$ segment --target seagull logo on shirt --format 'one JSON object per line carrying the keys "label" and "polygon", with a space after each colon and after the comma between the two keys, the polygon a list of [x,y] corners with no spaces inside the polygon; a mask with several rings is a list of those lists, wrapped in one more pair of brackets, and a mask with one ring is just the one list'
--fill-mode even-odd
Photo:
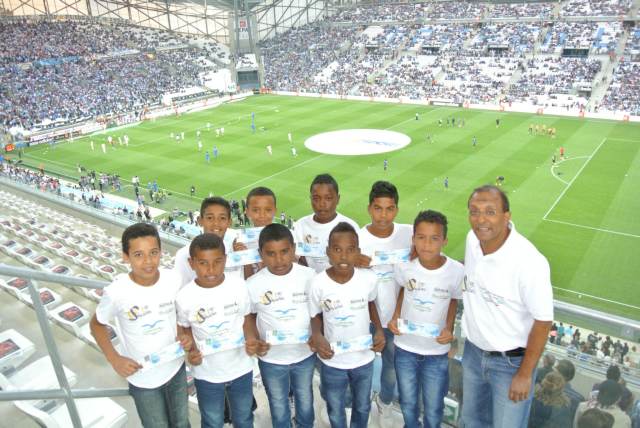
{"label": "seagull logo on shirt", "polygon": [[423,305],[433,304],[434,302],[429,300],[425,300],[417,298],[414,298],[414,299],[418,304]]}
{"label": "seagull logo on shirt", "polygon": [[230,322],[228,321],[224,321],[218,324],[212,324],[207,327],[211,328],[215,330],[218,330],[224,325]]}
{"label": "seagull logo on shirt", "polygon": [[291,308],[287,309],[279,309],[274,311],[278,313],[285,315],[292,311],[295,311],[295,308]]}
{"label": "seagull logo on shirt", "polygon": [[354,317],[354,315],[348,315],[346,316],[337,316],[334,318],[338,321],[345,321],[349,319],[350,318]]}

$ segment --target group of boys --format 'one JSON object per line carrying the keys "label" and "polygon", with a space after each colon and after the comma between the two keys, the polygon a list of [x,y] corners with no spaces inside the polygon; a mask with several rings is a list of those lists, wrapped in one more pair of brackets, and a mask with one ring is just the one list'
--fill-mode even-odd
{"label": "group of boys", "polygon": [[[277,212],[275,193],[261,186],[248,193],[246,212],[255,227],[261,228],[257,240],[247,240],[244,231],[231,229],[231,208],[227,201],[218,197],[204,198],[198,221],[204,232],[177,252],[174,270],[159,269],[160,241],[155,227],[138,223],[127,228],[122,236],[123,258],[131,264],[131,273],[119,276],[106,289],[90,325],[93,334],[115,372],[126,378],[144,427],[188,427],[185,361],[191,366],[203,427],[222,427],[227,403],[234,427],[253,427],[252,398],[253,356],[257,357],[274,427],[314,426],[313,372],[319,370],[320,390],[332,428],[348,426],[345,408],[351,406],[350,427],[367,427],[369,419],[375,352],[382,353],[381,389],[374,399],[383,418],[389,417],[397,383],[401,411],[406,427],[439,427],[442,421],[448,385],[448,353],[454,334],[457,305],[467,281],[463,265],[441,253],[447,242],[448,223],[445,215],[431,210],[419,212],[412,225],[395,223],[399,199],[397,188],[386,180],[373,183],[367,208],[372,222],[361,228],[352,220],[336,211],[340,198],[338,183],[328,174],[317,175],[309,187],[313,213],[298,220],[293,230],[272,221]],[[490,223],[496,219],[493,204],[503,204],[502,226],[511,227],[506,196],[493,186],[476,189],[469,200],[470,222],[477,221],[476,202],[484,209],[479,215]],[[495,403],[511,400],[528,411],[531,393],[522,393],[522,385],[518,384],[518,395],[496,398]],[[107,325],[114,318],[124,342],[120,353],[111,345]],[[260,259],[241,265],[228,262],[256,249]],[[542,350],[537,342],[523,362],[537,361]],[[495,236],[482,225],[472,231],[484,247],[483,235]],[[486,420],[474,416],[464,422],[469,426],[485,426]],[[493,426],[523,426],[512,419]],[[479,412],[481,405],[470,400],[470,412]],[[482,195],[494,196],[487,209]],[[477,328],[466,326],[480,343]],[[549,314],[540,310],[545,323]],[[290,399],[296,412],[291,415]]]}

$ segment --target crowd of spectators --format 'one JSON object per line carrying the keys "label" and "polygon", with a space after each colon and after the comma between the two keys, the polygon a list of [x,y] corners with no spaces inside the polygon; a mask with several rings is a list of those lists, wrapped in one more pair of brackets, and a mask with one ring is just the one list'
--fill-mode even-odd
{"label": "crowd of spectators", "polygon": [[514,54],[521,55],[532,52],[540,32],[540,26],[537,24],[515,23],[501,23],[499,24],[491,24],[483,25],[475,36],[472,42],[472,46],[477,49],[480,49],[487,46],[508,46],[509,49],[504,51],[504,55],[513,56]]}
{"label": "crowd of spectators", "polygon": [[598,28],[598,24],[592,22],[588,23],[580,22],[555,22],[548,32],[541,46],[541,53],[559,53],[563,48],[590,49],[592,45]]}
{"label": "crowd of spectators", "polygon": [[533,18],[548,19],[552,16],[552,12],[554,7],[554,3],[500,3],[495,5],[490,11],[490,18]]}
{"label": "crowd of spectators", "polygon": [[509,101],[520,102],[530,102],[537,106],[537,96],[545,96],[551,94],[569,94],[580,84],[586,84],[590,86],[593,80],[602,67],[600,60],[596,59],[571,58],[547,56],[527,60],[517,83],[511,85],[508,94]]}
{"label": "crowd of spectators", "polygon": [[[334,27],[316,24],[311,24],[297,28],[293,28],[278,36],[262,42],[261,47],[265,72],[265,86],[274,90],[312,92],[322,88],[323,84],[316,81],[316,76],[331,64],[347,53],[352,45],[361,39],[361,30],[350,28]],[[325,85],[330,90],[330,84]]]}
{"label": "crowd of spectators", "polygon": [[560,12],[561,16],[578,16],[582,17],[593,16],[614,16],[618,17],[628,14],[631,4],[631,0],[570,0],[564,4]]}
{"label": "crowd of spectators", "polygon": [[640,27],[637,26],[632,29],[623,54],[618,63],[614,71],[611,82],[604,97],[601,101],[599,107],[601,110],[616,111],[623,111],[635,115],[640,115]]}
{"label": "crowd of spectators", "polygon": [[343,9],[336,14],[327,18],[328,21],[333,22],[368,23],[373,22],[390,22],[412,21],[424,17],[428,5],[420,3],[415,4],[383,4]]}
{"label": "crowd of spectators", "polygon": [[476,19],[482,17],[489,6],[487,4],[466,2],[449,1],[451,2],[433,2],[431,8],[429,9],[427,19],[449,19],[453,18],[458,19]]}
{"label": "crowd of spectators", "polygon": [[39,20],[33,21],[12,19],[0,22],[0,126],[5,128],[18,127],[26,130],[53,122],[66,123],[106,115],[140,110],[144,106],[159,104],[163,94],[201,84],[201,74],[215,70],[214,60],[223,52],[216,43],[190,44],[189,37],[155,29],[144,29],[128,24],[101,24],[90,20],[56,21]]}
{"label": "crowd of spectators", "polygon": [[451,54],[460,52],[464,49],[464,44],[468,39],[472,32],[471,26],[464,24],[437,24],[433,25],[426,25],[416,28],[412,37],[411,44],[414,49],[427,48],[436,48],[440,51]]}

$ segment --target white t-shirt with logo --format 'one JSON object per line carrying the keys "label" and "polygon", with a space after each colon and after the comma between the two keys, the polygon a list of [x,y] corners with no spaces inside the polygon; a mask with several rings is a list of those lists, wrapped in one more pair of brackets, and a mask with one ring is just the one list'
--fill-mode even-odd
{"label": "white t-shirt with logo", "polygon": [[[132,281],[127,273],[118,275],[111,284],[104,288],[104,293],[96,309],[96,320],[105,326],[113,319],[121,335],[122,355],[137,361],[142,361],[144,357],[176,342],[177,335],[175,301],[180,285],[180,279],[170,270],[160,269],[160,277],[153,286],[142,286]],[[184,363],[184,359],[177,359],[144,371],[139,371],[127,378],[128,382],[140,388],[156,388],[164,384],[172,378]]]}
{"label": "white t-shirt with logo", "polygon": [[484,351],[504,351],[527,346],[527,340],[534,321],[553,321],[553,299],[549,264],[545,257],[527,239],[517,232],[514,225],[510,223],[510,233],[503,245],[495,252],[487,255],[483,254],[479,241],[472,229],[467,235],[465,253],[465,275],[463,287],[464,308],[462,326],[469,340]]}
{"label": "white t-shirt with logo", "polygon": [[[394,275],[398,284],[404,288],[404,295],[401,312],[401,318],[414,322],[434,324],[438,325],[440,332],[446,325],[447,313],[451,299],[462,299],[462,282],[464,275],[464,266],[460,263],[447,257],[444,265],[437,269],[431,270],[424,268],[417,258],[408,263],[396,265]],[[440,344],[433,338],[429,338],[408,334],[396,335],[394,341],[395,345],[407,351],[423,355],[441,355],[447,353],[450,348],[449,344]]]}
{"label": "white t-shirt with logo", "polygon": [[[341,284],[334,281],[324,272],[319,273],[313,278],[310,289],[309,310],[310,316],[315,317],[318,313],[323,313],[324,335],[329,342],[346,341],[359,336],[370,334],[370,317],[368,307],[368,303],[375,300],[377,291],[375,274],[365,269],[355,269],[354,275],[348,282]],[[375,355],[372,350],[364,350],[334,355],[331,359],[321,360],[326,365],[340,369],[351,369],[365,365],[372,361]]]}
{"label": "white t-shirt with logo", "polygon": [[[212,288],[204,288],[199,286],[193,281],[184,286],[178,294],[176,302],[177,312],[177,321],[180,326],[191,329],[195,342],[204,341],[208,338],[237,337],[244,334],[243,329],[244,317],[250,313],[249,297],[244,281],[234,276],[229,276],[219,285]],[[253,361],[243,346],[204,356],[202,364],[192,367],[192,373],[195,378],[213,383],[227,382],[237,378],[253,370]]]}
{"label": "white t-shirt with logo", "polygon": [[[356,231],[360,228],[355,221],[337,212],[337,216],[331,222],[324,224],[316,222],[313,218],[314,214],[309,215],[301,218],[296,222],[293,233],[296,243],[301,242],[316,245],[326,250],[327,245],[330,232],[339,222],[346,222],[351,224]],[[305,256],[308,266],[312,268],[318,273],[323,271],[330,267],[328,257],[326,255],[319,257]]]}
{"label": "white t-shirt with logo", "polygon": [[[359,232],[359,244],[362,254],[372,257],[375,251],[384,250],[392,250],[410,248],[412,244],[412,238],[413,230],[411,225],[394,223],[394,228],[392,234],[388,237],[384,238],[380,238],[373,235],[367,230],[367,226],[363,227]],[[390,264],[373,266],[371,269],[377,276],[378,280],[377,287],[376,307],[383,327],[386,328],[388,323],[391,319],[394,311],[399,289],[398,285],[394,279],[394,266]]]}
{"label": "white t-shirt with logo", "polygon": [[[176,252],[173,270],[181,277],[181,287],[196,279],[196,273],[191,267],[188,260],[190,257],[189,249],[191,244],[187,244]],[[233,243],[237,236],[237,230],[228,228],[223,239],[226,255],[233,251]],[[231,276],[236,276],[240,279],[244,280],[244,271],[242,266],[225,268],[225,274]]]}
{"label": "white t-shirt with logo", "polygon": [[[308,307],[310,282],[316,274],[313,269],[293,263],[291,271],[285,275],[274,275],[265,267],[247,280],[247,287],[249,292],[251,304],[251,312],[257,314],[257,326],[260,338],[265,340],[267,330],[308,330],[310,335],[310,319]],[[268,363],[285,365],[297,363],[313,355],[307,343],[303,344],[279,345],[273,345],[265,356],[259,358]]]}

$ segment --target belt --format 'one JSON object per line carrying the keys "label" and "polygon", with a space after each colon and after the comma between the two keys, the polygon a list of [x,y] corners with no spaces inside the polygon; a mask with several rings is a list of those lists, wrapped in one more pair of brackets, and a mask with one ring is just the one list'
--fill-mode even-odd
{"label": "belt", "polygon": [[496,356],[517,357],[521,357],[525,355],[526,349],[526,348],[521,347],[506,351],[486,351],[484,352],[490,356]]}

